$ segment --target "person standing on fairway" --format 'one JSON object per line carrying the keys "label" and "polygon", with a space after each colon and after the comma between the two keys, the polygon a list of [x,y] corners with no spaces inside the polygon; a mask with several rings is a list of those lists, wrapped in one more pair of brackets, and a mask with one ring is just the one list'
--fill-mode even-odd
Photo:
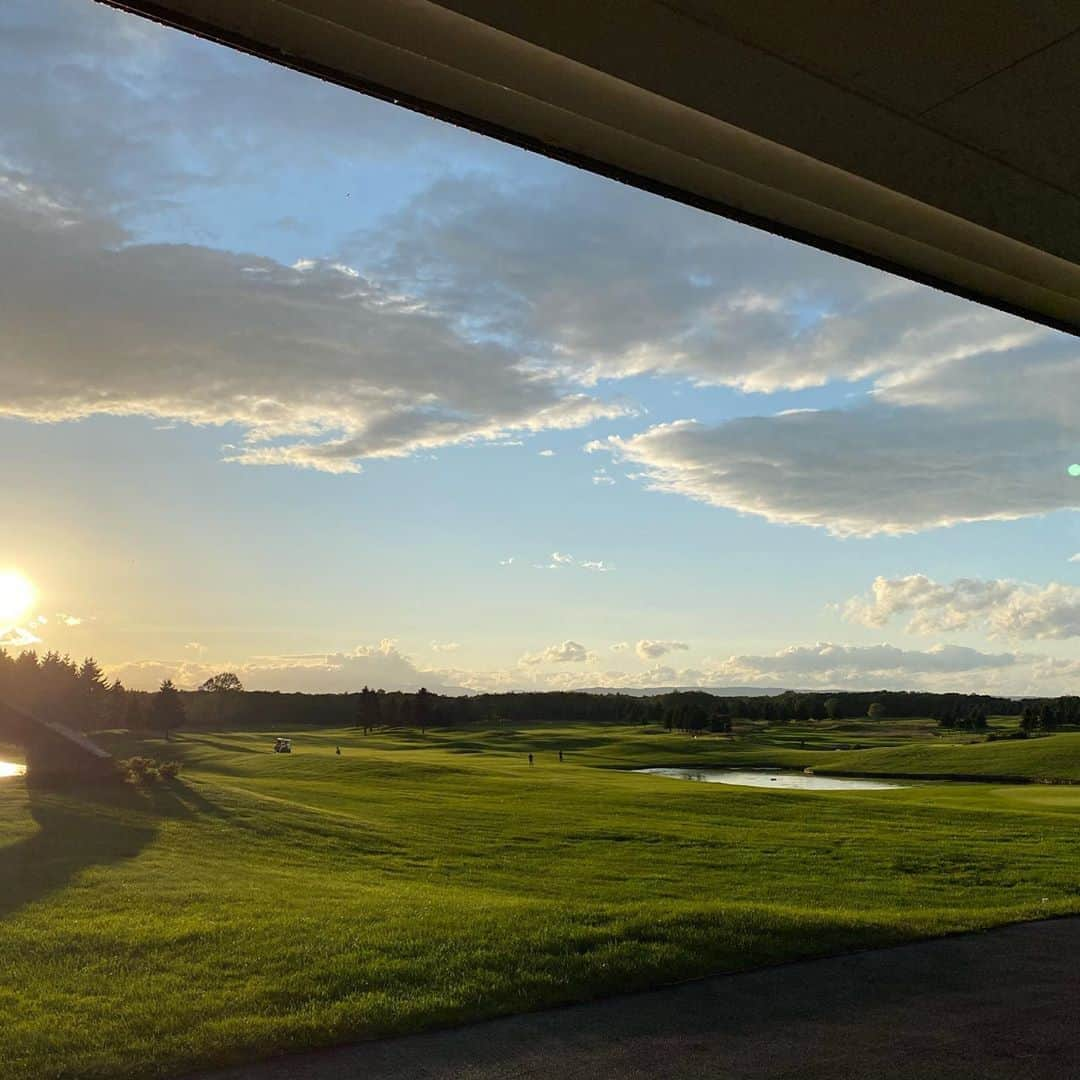
{"label": "person standing on fairway", "polygon": [[563,751],[560,749],[558,752],[558,759],[561,764],[564,760],[563,755]]}
{"label": "person standing on fairway", "polygon": [[339,744],[337,747],[336,745],[336,755],[339,756],[341,755],[341,748]]}
{"label": "person standing on fairway", "polygon": [[530,752],[528,755],[528,761],[531,768],[534,763],[534,755]]}

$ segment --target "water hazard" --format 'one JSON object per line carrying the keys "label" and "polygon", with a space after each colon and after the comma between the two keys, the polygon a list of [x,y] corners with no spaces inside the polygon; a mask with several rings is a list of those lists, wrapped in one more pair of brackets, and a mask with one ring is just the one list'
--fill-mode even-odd
{"label": "water hazard", "polygon": [[903,785],[874,780],[820,776],[802,773],[788,773],[757,770],[744,770],[690,767],[686,768],[650,768],[633,770],[637,772],[702,782],[776,789],[813,790],[874,790],[899,788]]}
{"label": "water hazard", "polygon": [[9,777],[22,775],[25,771],[24,765],[4,761],[0,761],[0,779]]}

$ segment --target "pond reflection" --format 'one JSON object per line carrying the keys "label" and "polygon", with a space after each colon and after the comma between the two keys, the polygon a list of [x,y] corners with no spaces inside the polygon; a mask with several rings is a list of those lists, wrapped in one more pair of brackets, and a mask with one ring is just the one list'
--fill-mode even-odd
{"label": "pond reflection", "polygon": [[895,789],[903,785],[874,780],[820,776],[804,773],[790,773],[749,770],[694,768],[647,768],[633,771],[644,773],[700,782],[779,789],[812,790],[862,790]]}

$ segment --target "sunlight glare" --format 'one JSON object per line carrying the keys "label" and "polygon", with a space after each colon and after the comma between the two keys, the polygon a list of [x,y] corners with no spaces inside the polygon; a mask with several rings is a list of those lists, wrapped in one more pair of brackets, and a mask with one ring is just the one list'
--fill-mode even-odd
{"label": "sunlight glare", "polygon": [[17,621],[28,613],[35,600],[35,590],[31,582],[22,574],[16,571],[0,571],[0,624]]}

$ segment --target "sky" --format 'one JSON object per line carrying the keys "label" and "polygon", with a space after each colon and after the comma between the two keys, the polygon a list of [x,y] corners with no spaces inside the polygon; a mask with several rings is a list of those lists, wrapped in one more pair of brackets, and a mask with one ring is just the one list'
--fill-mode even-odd
{"label": "sky", "polygon": [[[94,657],[127,687],[194,686],[216,671],[234,670],[249,688],[338,692],[370,686],[456,690],[693,685],[932,689],[1054,695],[1080,689],[1080,496],[1079,341],[1066,335],[630,188],[83,0],[12,0],[0,12],[0,645]],[[33,601],[5,617],[3,580],[33,584]]]}

